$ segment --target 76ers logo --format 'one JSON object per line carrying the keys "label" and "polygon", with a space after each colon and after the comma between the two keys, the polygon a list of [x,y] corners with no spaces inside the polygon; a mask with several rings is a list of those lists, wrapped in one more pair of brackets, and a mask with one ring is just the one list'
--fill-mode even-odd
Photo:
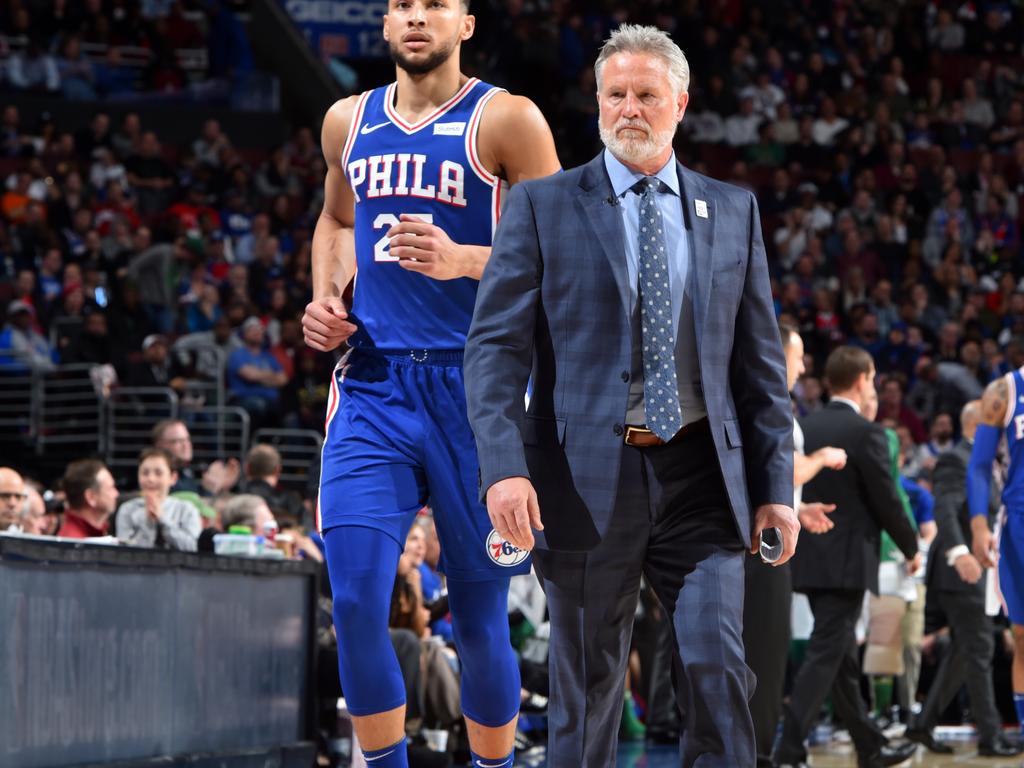
{"label": "76ers logo", "polygon": [[528,550],[519,549],[501,537],[497,531],[492,529],[487,539],[486,548],[489,557],[495,564],[505,567],[512,567],[524,561],[530,554]]}

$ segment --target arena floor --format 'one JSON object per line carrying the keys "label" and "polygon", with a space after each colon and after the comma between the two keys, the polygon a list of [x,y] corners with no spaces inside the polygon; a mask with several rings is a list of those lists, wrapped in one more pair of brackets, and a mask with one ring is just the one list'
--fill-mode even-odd
{"label": "arena floor", "polygon": [[[911,768],[1022,768],[1021,758],[1002,760],[978,757],[975,746],[971,743],[956,744],[957,751],[955,755],[949,756],[932,755],[921,748],[913,759],[901,765]],[[640,743],[620,743],[617,768],[679,768],[677,750],[672,747],[646,747]],[[810,765],[816,768],[853,768],[856,764],[852,749],[844,744],[827,748],[812,748]],[[528,766],[532,768],[548,768],[547,762],[541,757],[531,760],[517,761],[517,765]]]}

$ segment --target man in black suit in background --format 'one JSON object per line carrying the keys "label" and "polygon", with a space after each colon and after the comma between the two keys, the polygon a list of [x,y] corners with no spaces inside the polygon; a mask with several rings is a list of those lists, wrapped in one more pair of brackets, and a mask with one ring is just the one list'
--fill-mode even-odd
{"label": "man in black suit in background", "polygon": [[[936,595],[951,632],[951,647],[943,659],[922,710],[906,732],[906,737],[939,754],[953,754],[953,747],[935,740],[932,732],[939,717],[965,682],[979,738],[978,750],[981,756],[1009,757],[1021,753],[1021,747],[1001,734],[1001,718],[996,706],[992,677],[992,661],[994,649],[993,626],[985,611],[984,570],[969,548],[972,537],[966,496],[967,474],[975,433],[981,414],[981,400],[973,400],[964,407],[960,415],[962,439],[952,450],[941,455],[933,471],[935,510],[938,534],[931,548],[927,572],[929,595]],[[1000,506],[1000,489],[996,483],[990,483],[989,522],[993,523]]]}
{"label": "man in black suit in background", "polygon": [[[749,703],[754,724],[757,767],[771,766],[770,756],[782,707],[790,633],[790,617],[792,601],[792,581],[789,565],[775,566],[754,555],[745,561],[744,636],[746,662],[757,679],[755,691]],[[802,486],[824,469],[842,469],[846,462],[846,451],[829,446],[820,448],[812,454],[804,454],[804,437],[799,424],[794,419],[794,503],[803,531],[813,534],[827,533],[833,526],[828,516],[835,508],[835,504],[802,503]],[[795,325],[782,321],[779,326],[787,372],[787,387],[791,392],[804,370],[804,344]]]}
{"label": "man in black suit in background", "polygon": [[902,508],[891,474],[887,439],[883,428],[863,418],[859,412],[874,393],[874,364],[869,354],[860,348],[840,347],[826,361],[825,377],[833,398],[825,408],[801,421],[808,454],[827,444],[847,450],[847,464],[843,470],[820,473],[804,487],[804,501],[834,502],[837,506],[831,517],[835,527],[825,535],[804,537],[792,562],[793,588],[807,594],[814,617],[814,628],[786,710],[782,736],[773,757],[776,765],[800,766],[806,758],[804,740],[817,717],[825,697],[831,693],[833,707],[850,732],[858,757],[858,768],[878,768],[902,762],[914,754],[915,744],[890,746],[877,725],[870,720],[860,693],[855,625],[861,611],[865,589],[877,592],[880,551],[880,530],[885,529],[907,558],[911,575],[921,566],[916,535]]}

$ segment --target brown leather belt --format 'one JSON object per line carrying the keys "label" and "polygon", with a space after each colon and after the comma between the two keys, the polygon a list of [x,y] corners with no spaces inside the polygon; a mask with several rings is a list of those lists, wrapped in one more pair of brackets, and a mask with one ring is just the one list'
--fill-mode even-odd
{"label": "brown leather belt", "polygon": [[[625,425],[624,442],[627,446],[643,448],[668,444],[664,440],[645,427],[639,426]],[[707,418],[703,418],[682,427],[669,442],[675,442],[688,435],[702,428],[706,428],[708,424]]]}

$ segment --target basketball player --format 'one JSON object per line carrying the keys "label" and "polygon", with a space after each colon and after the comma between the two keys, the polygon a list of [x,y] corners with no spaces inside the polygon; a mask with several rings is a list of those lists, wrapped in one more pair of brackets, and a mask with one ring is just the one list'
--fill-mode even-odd
{"label": "basketball player", "polygon": [[[1011,625],[1015,649],[1012,668],[1012,684],[1017,715],[1024,735],[1024,369],[1018,369],[989,384],[982,398],[982,416],[976,432],[968,471],[968,501],[973,539],[973,554],[984,568],[997,566],[1000,588]],[[1002,529],[998,556],[988,519],[988,493],[997,446],[1005,429],[1010,459],[1002,500],[1006,511],[1005,524]]]}
{"label": "basketball player", "polygon": [[[375,768],[406,766],[404,685],[388,636],[389,603],[401,548],[416,512],[429,500],[435,510],[456,640],[462,662],[462,701],[475,767],[511,767],[520,689],[518,666],[509,643],[506,600],[510,575],[529,572],[528,551],[500,538],[480,501],[475,443],[466,416],[461,357],[478,287],[508,185],[557,172],[559,165],[550,131],[536,105],[460,73],[459,48],[475,31],[468,0],[390,0],[383,30],[397,68],[397,82],[336,103],[327,113],[321,134],[327,169],[324,206],[313,239],[314,296],[303,318],[306,343],[327,352],[347,340],[353,349],[334,374],[328,408],[317,521],[324,536],[333,595],[342,687],[366,761]],[[351,315],[340,298],[349,281],[357,276]]]}

